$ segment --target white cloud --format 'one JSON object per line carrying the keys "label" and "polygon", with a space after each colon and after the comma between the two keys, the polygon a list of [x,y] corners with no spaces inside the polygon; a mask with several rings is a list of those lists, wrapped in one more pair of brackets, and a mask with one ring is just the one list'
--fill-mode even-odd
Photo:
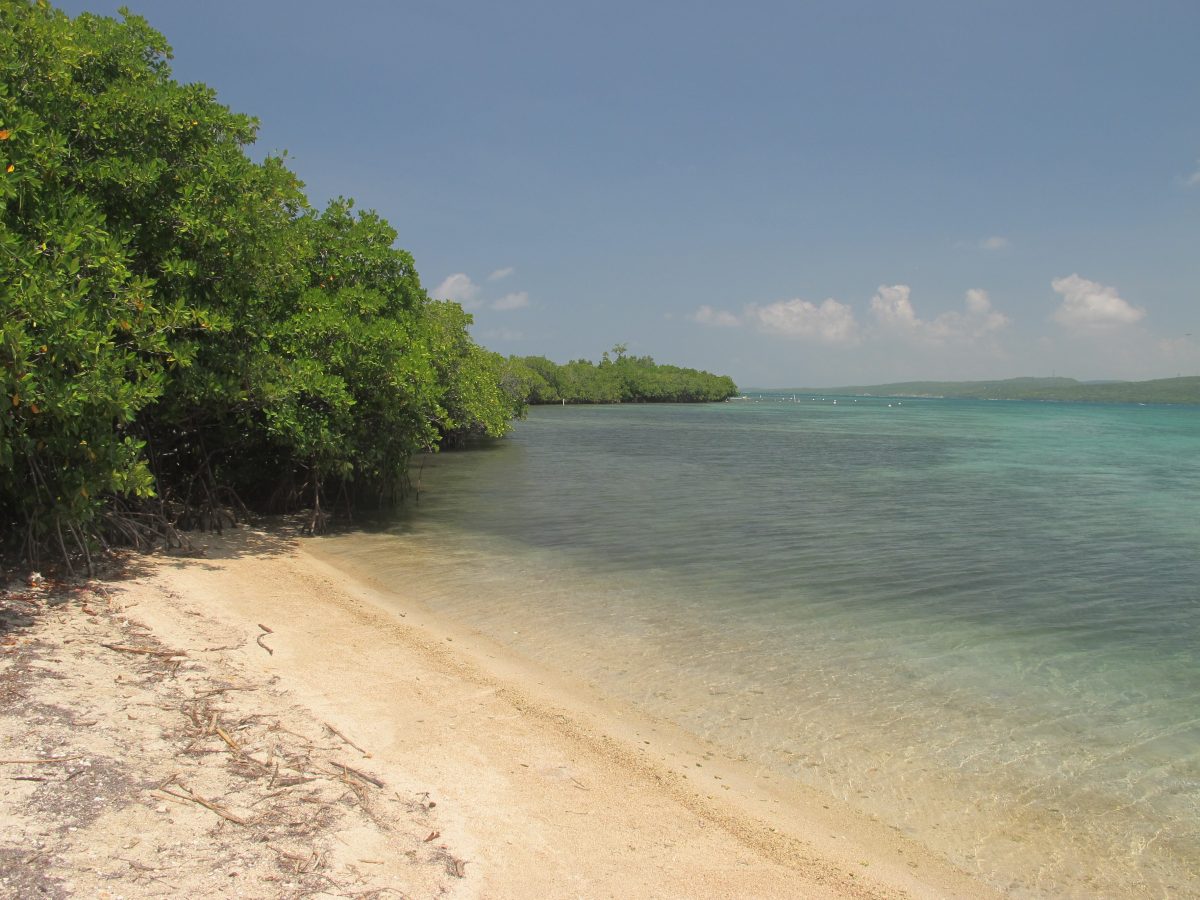
{"label": "white cloud", "polygon": [[500,311],[506,311],[524,308],[530,306],[530,299],[527,292],[513,292],[505,295],[490,304],[492,309]]}
{"label": "white cloud", "polygon": [[928,326],[929,334],[936,339],[973,341],[1004,328],[1010,323],[1008,317],[993,308],[988,293],[981,289],[969,289],[965,296],[965,312],[961,313],[953,311],[944,313],[936,317]]}
{"label": "white cloud", "polygon": [[1001,236],[991,236],[980,241],[978,245],[980,249],[991,251],[997,251],[1009,248],[1011,244],[1008,238]]}
{"label": "white cloud", "polygon": [[431,294],[435,299],[452,301],[460,303],[467,308],[476,307],[480,288],[464,273],[455,273],[446,278]]}
{"label": "white cloud", "polygon": [[910,301],[911,288],[906,285],[880,285],[871,302],[871,309],[879,323],[889,330],[914,333],[920,328],[921,324]]}
{"label": "white cloud", "polygon": [[694,313],[689,314],[688,318],[700,324],[721,327],[735,327],[741,324],[739,318],[731,312],[715,309],[708,305],[702,305]]}
{"label": "white cloud", "polygon": [[797,337],[814,338],[825,343],[838,344],[855,343],[858,338],[858,326],[851,308],[833,299],[827,299],[819,305],[798,298],[760,306],[756,304],[747,305],[745,315],[747,320],[755,322],[761,330]]}
{"label": "white cloud", "polygon": [[1200,186],[1200,161],[1198,161],[1198,167],[1192,174],[1184,179],[1185,186],[1190,188]]}
{"label": "white cloud", "polygon": [[[478,310],[485,307],[498,311],[508,311],[525,308],[531,304],[528,292],[511,292],[493,301],[488,301],[481,298],[481,287],[472,281],[470,277],[464,273],[455,273],[443,280],[439,286],[429,293],[436,299],[459,302],[465,309]],[[514,271],[511,267],[495,271],[488,277],[488,281],[496,281],[509,276]]]}
{"label": "white cloud", "polygon": [[908,339],[936,343],[970,343],[1007,326],[1010,319],[993,308],[987,292],[981,289],[971,289],[966,292],[963,312],[953,311],[943,313],[930,321],[920,320],[911,302],[911,288],[906,285],[881,285],[871,301],[871,309],[879,326],[885,331]]}
{"label": "white cloud", "polygon": [[1051,283],[1052,289],[1063,297],[1063,302],[1054,314],[1054,319],[1066,328],[1102,329],[1134,324],[1146,315],[1145,309],[1133,306],[1119,296],[1115,288],[1091,281],[1075,274],[1066,277],[1053,279]]}
{"label": "white cloud", "polygon": [[965,304],[969,313],[979,315],[988,315],[991,311],[991,303],[988,293],[982,289],[969,289],[966,293]]}
{"label": "white cloud", "polygon": [[928,322],[919,317],[911,301],[911,288],[907,285],[881,285],[869,304],[876,326],[865,330],[860,325],[851,306],[830,298],[818,304],[799,298],[764,304],[748,304],[740,315],[704,305],[687,315],[688,320],[714,327],[754,326],[761,332],[799,338],[834,346],[857,346],[864,342],[880,342],[899,339],[918,346],[956,345],[975,350],[981,340],[1010,325],[1009,318],[994,308],[986,290],[974,289],[966,291],[963,310],[944,312]]}

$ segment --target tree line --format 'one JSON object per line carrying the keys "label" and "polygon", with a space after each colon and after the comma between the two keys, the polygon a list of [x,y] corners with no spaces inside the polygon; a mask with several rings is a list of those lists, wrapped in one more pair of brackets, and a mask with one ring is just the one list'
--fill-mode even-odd
{"label": "tree line", "polygon": [[169,45],[141,18],[126,14],[123,21],[85,14],[73,19],[43,2],[0,1],[0,549],[29,558],[87,556],[113,543],[137,544],[172,536],[179,527],[217,527],[242,505],[278,510],[309,508],[316,528],[332,503],[393,501],[403,491],[410,456],[478,434],[502,436],[524,403],[500,384],[507,361],[475,345],[467,333],[471,318],[457,304],[433,301],[423,289],[410,254],[393,246],[398,234],[380,217],[341,198],[315,210],[281,156],[255,162],[246,154],[256,135],[256,120],[229,110],[202,84],[180,84],[171,77]]}
{"label": "tree line", "polygon": [[626,345],[617,345],[610,353],[605,351],[599,363],[581,359],[559,365],[542,356],[509,357],[504,379],[507,390],[529,404],[577,403],[707,402],[722,401],[737,394],[737,388],[731,378],[693,369],[655,363],[651,356],[628,356]]}
{"label": "tree line", "polygon": [[0,0],[0,555],[86,561],[110,546],[179,541],[182,528],[218,529],[249,511],[309,510],[308,529],[320,529],[331,509],[394,502],[406,492],[409,459],[418,453],[504,435],[529,403],[719,400],[736,391],[729,379],[625,355],[623,346],[596,365],[581,359],[561,366],[539,357],[505,358],[475,345],[467,330],[473,319],[457,304],[429,298],[409,253],[395,247],[397,233],[383,218],[342,197],[317,210],[283,156],[250,159],[258,122],[221,105],[210,87],[173,80],[168,42],[139,17],[68,16],[42,0]]}

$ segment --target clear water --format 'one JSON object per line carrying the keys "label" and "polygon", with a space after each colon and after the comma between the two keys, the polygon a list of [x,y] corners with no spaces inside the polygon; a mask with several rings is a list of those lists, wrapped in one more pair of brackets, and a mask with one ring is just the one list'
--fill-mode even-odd
{"label": "clear water", "polygon": [[511,438],[493,448],[426,459],[420,500],[378,531],[329,539],[324,549],[542,663],[573,673],[750,761],[772,777],[812,784],[895,826],[1015,896],[1200,896],[1200,408],[831,398],[791,402],[791,396],[715,405],[536,408]]}

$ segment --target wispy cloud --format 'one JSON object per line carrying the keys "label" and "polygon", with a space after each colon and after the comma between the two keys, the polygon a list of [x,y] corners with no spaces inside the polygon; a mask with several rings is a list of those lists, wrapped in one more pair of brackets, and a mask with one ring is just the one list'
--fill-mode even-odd
{"label": "wispy cloud", "polygon": [[520,341],[524,339],[525,335],[522,331],[506,328],[495,328],[484,331],[480,336],[482,340],[497,341]]}
{"label": "wispy cloud", "polygon": [[859,335],[858,324],[850,307],[831,298],[817,304],[797,298],[764,305],[752,304],[746,307],[745,318],[757,325],[759,329],[766,332],[816,340],[831,344],[848,344],[857,342]]}
{"label": "wispy cloud", "polygon": [[930,335],[939,340],[972,342],[1005,328],[1010,324],[1009,317],[994,309],[987,291],[975,288],[966,291],[963,312],[951,311],[943,313],[930,322],[928,328]]}
{"label": "wispy cloud", "polygon": [[1063,326],[1074,329],[1106,329],[1134,324],[1146,316],[1146,311],[1131,304],[1119,296],[1116,288],[1085,279],[1077,274],[1052,280],[1050,287],[1064,299],[1052,317]]}
{"label": "wispy cloud", "polygon": [[1000,235],[992,235],[982,238],[956,241],[953,245],[955,249],[968,250],[980,250],[988,252],[996,252],[1008,249],[1012,246],[1011,240],[1007,237]]}
{"label": "wispy cloud", "polygon": [[498,269],[492,272],[487,278],[488,281],[493,282],[502,280],[514,274],[515,270],[512,266]]}
{"label": "wispy cloud", "polygon": [[911,301],[911,288],[907,285],[881,285],[871,301],[871,310],[880,329],[886,334],[920,342],[939,344],[969,344],[1006,327],[1010,321],[1008,317],[993,308],[988,293],[981,289],[971,289],[966,292],[963,311],[947,311],[930,320],[921,320]]}
{"label": "wispy cloud", "polygon": [[1160,339],[1157,344],[1158,351],[1163,358],[1175,362],[1188,361],[1189,364],[1193,365],[1200,360],[1200,345],[1189,336],[1166,338]]}
{"label": "wispy cloud", "polygon": [[686,317],[700,324],[718,327],[737,327],[742,323],[736,314],[727,311],[715,309],[708,305],[703,305]]}
{"label": "wispy cloud", "polygon": [[447,277],[430,294],[436,299],[453,301],[462,304],[466,308],[477,308],[480,289],[465,273],[456,273]]}
{"label": "wispy cloud", "polygon": [[1197,160],[1196,169],[1189,175],[1182,178],[1183,186],[1190,188],[1200,187],[1200,160]]}
{"label": "wispy cloud", "polygon": [[507,311],[525,308],[530,305],[530,299],[528,293],[521,291],[507,294],[489,304],[493,310],[502,311]]}

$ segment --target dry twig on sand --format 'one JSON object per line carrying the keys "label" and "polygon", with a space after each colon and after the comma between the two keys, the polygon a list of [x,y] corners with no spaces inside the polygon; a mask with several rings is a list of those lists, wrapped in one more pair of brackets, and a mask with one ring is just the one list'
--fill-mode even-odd
{"label": "dry twig on sand", "polygon": [[273,656],[273,651],[270,647],[266,646],[263,642],[264,637],[268,634],[274,634],[273,630],[264,625],[259,622],[258,626],[264,633],[257,636],[256,642],[260,647],[268,652],[268,654]]}
{"label": "dry twig on sand", "polygon": [[370,758],[371,754],[358,745],[339,730],[327,722],[324,723],[324,727],[347,744],[357,750],[366,758]]}
{"label": "dry twig on sand", "polygon": [[172,790],[162,789],[162,793],[184,800],[189,800],[207,808],[226,820],[238,825],[247,826],[250,822],[234,814],[197,794],[181,782],[177,782],[184,793],[180,793]]}
{"label": "dry twig on sand", "polygon": [[375,777],[337,761],[331,761],[333,765],[341,769],[343,773],[352,775],[381,789],[385,787],[384,783]]}
{"label": "dry twig on sand", "polygon": [[165,658],[186,656],[186,653],[182,651],[169,651],[135,647],[125,645],[102,643],[100,645],[109,649],[117,651]]}

